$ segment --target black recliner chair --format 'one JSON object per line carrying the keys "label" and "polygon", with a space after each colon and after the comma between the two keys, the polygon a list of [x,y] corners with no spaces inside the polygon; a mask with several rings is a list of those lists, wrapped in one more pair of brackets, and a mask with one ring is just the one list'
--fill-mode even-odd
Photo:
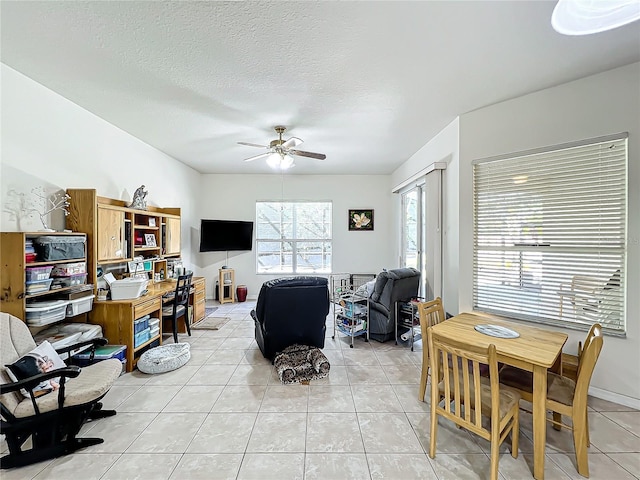
{"label": "black recliner chair", "polygon": [[369,299],[370,313],[369,311],[370,338],[382,342],[392,339],[395,334],[395,305],[397,301],[406,301],[418,295],[418,291],[420,279],[420,272],[413,268],[400,268],[381,272],[376,278],[374,289]]}
{"label": "black recliner chair", "polygon": [[303,276],[299,277],[275,279],[264,283],[259,294],[255,310],[250,311],[255,324],[255,338],[264,357],[273,361],[276,354],[292,344],[300,344],[324,348],[326,329],[326,317],[329,312],[329,297],[328,282],[326,278]]}

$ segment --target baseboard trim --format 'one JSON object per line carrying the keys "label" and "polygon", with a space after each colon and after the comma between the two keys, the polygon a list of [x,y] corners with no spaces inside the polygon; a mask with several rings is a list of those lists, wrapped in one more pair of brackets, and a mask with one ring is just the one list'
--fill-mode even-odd
{"label": "baseboard trim", "polygon": [[595,387],[590,386],[588,393],[593,396],[600,399],[605,400],[619,404],[628,407],[640,410],[640,399],[638,399],[624,395],[612,392],[602,389]]}

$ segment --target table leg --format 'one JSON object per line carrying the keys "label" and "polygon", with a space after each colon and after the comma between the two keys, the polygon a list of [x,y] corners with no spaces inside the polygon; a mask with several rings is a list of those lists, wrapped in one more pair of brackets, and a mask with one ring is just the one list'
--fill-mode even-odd
{"label": "table leg", "polygon": [[533,371],[533,432],[534,454],[534,478],[538,480],[544,480],[545,446],[546,448],[546,408],[547,386],[547,373],[546,368],[539,366],[534,366]]}

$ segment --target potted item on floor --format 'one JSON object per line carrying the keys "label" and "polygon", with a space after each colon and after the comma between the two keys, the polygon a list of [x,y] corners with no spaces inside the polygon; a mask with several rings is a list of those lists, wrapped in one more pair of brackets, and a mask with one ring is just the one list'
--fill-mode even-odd
{"label": "potted item on floor", "polygon": [[246,301],[247,293],[247,286],[245,285],[238,285],[236,289],[236,297],[238,302],[244,302]]}

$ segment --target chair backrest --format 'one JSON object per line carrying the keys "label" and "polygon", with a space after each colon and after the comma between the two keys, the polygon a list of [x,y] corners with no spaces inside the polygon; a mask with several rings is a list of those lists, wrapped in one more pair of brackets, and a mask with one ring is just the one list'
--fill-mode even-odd
{"label": "chair backrest", "polygon": [[587,395],[590,382],[595,366],[603,345],[602,327],[598,324],[593,324],[589,331],[584,344],[579,355],[576,385],[574,396],[574,409],[576,406],[576,402],[584,403],[584,408],[586,408]]}
{"label": "chair backrest", "polygon": [[431,301],[417,303],[417,310],[419,315],[423,339],[427,339],[426,329],[442,322],[446,317],[440,296]]}
{"label": "chair backrest", "polygon": [[[500,403],[497,358],[495,345],[491,344],[485,349],[439,336],[430,326],[427,330],[432,376],[432,388],[439,383],[439,392],[446,399],[442,408],[436,398],[434,402],[432,389],[431,407],[436,409],[437,413],[474,432],[486,437],[489,431],[482,426],[482,411],[490,412],[491,416],[492,427],[497,429],[500,421]],[[489,379],[491,391],[490,400],[482,396],[482,386],[487,380],[482,378],[480,364],[485,364],[489,366]]]}
{"label": "chair backrest", "polygon": [[[36,344],[26,324],[21,320],[7,313],[0,313],[0,383],[11,383],[11,378],[7,375],[5,365],[11,364],[35,348]],[[13,411],[15,407],[22,399],[21,395],[17,392],[14,392],[0,396],[0,401],[9,411]]]}
{"label": "chair backrest", "polygon": [[177,308],[178,305],[187,305],[192,281],[193,272],[184,275],[180,275],[177,280],[176,285],[174,300],[174,304]]}

